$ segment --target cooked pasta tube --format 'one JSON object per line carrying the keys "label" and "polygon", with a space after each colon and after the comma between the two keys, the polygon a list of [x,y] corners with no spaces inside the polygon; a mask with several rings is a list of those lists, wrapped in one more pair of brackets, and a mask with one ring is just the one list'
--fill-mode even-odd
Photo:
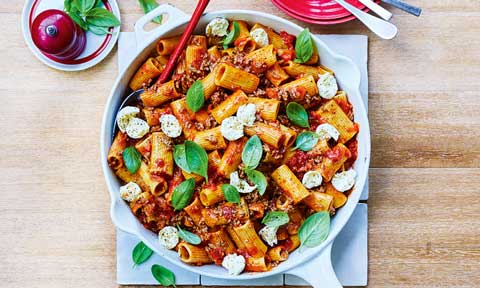
{"label": "cooked pasta tube", "polygon": [[308,190],[303,186],[301,182],[290,169],[285,164],[277,168],[272,174],[271,173],[272,178],[288,197],[292,199],[293,203],[296,204],[306,198],[309,194]]}
{"label": "cooked pasta tube", "polygon": [[299,210],[299,209],[295,207],[294,209],[290,209],[288,213],[290,220],[286,227],[288,234],[293,235],[297,235],[300,228],[300,227],[304,220],[304,213]]}
{"label": "cooked pasta tube", "polygon": [[158,55],[168,55],[172,54],[179,42],[180,38],[180,36],[177,36],[173,37],[160,39],[157,43],[156,48]]}
{"label": "cooked pasta tube", "polygon": [[248,136],[258,135],[263,142],[268,144],[278,149],[284,142],[284,138],[285,136],[279,127],[277,127],[260,122],[256,122],[251,126],[246,126],[244,131]]}
{"label": "cooked pasta tube", "polygon": [[160,117],[165,114],[172,114],[171,109],[167,106],[159,108],[147,107],[143,109],[142,110],[143,114],[144,114],[146,122],[148,123],[150,127],[153,126],[160,125],[159,120]]}
{"label": "cooked pasta tube", "polygon": [[286,66],[282,66],[282,67],[287,74],[294,78],[296,78],[300,76],[305,76],[310,75],[317,81],[319,77],[319,74],[324,74],[328,72],[324,70],[321,67],[317,66],[312,66],[304,65],[297,63],[293,61],[288,61]]}
{"label": "cooked pasta tube", "polygon": [[269,43],[273,45],[275,49],[286,49],[288,48],[286,44],[284,42],[280,35],[275,32],[270,28],[258,23],[255,23],[251,29],[252,30],[254,30],[258,28],[261,28],[265,30],[267,34],[269,39]]}
{"label": "cooked pasta tube", "polygon": [[218,61],[221,57],[222,56],[218,48],[218,46],[211,46],[207,51],[207,52],[209,56],[211,61],[214,62]]}
{"label": "cooked pasta tube", "polygon": [[278,87],[290,77],[278,63],[276,63],[268,69],[265,74],[265,77],[273,84]]}
{"label": "cooked pasta tube", "polygon": [[142,161],[139,169],[138,172],[143,181],[149,188],[150,193],[156,196],[160,196],[161,195],[167,191],[167,183],[164,178],[156,176],[154,176],[150,174],[148,165],[144,162]]}
{"label": "cooked pasta tube", "polygon": [[313,155],[322,155],[330,149],[329,145],[328,144],[328,140],[324,139],[325,140],[319,140],[315,146],[308,152],[308,154]]}
{"label": "cooked pasta tube", "polygon": [[280,245],[279,245],[268,250],[267,254],[273,262],[274,261],[284,261],[288,259],[288,255],[289,255],[288,251],[284,246]]}
{"label": "cooked pasta tube", "polygon": [[229,225],[227,229],[232,239],[238,248],[243,250],[247,252],[251,257],[263,257],[268,249],[267,247],[260,238],[256,231],[255,231],[253,223],[249,220],[242,225],[233,227]]}
{"label": "cooked pasta tube", "polygon": [[326,189],[325,193],[332,196],[333,198],[333,206],[336,210],[337,209],[343,206],[346,202],[348,198],[347,197],[345,194],[336,190],[331,183],[332,182],[330,182],[326,184]]}
{"label": "cooked pasta tube", "polygon": [[225,119],[235,114],[240,106],[244,104],[248,103],[249,99],[245,93],[241,90],[236,90],[233,94],[227,97],[227,98],[211,111],[212,115],[217,122],[217,123],[221,123]]}
{"label": "cooked pasta tube", "polygon": [[135,144],[135,148],[145,159],[149,159],[150,157],[152,145],[151,143],[152,137],[152,135],[149,135],[148,137],[139,142]]}
{"label": "cooked pasta tube", "polygon": [[206,150],[226,149],[227,145],[224,138],[221,133],[221,128],[222,127],[218,126],[217,127],[197,132],[195,136],[194,137],[193,141]]}
{"label": "cooked pasta tube", "polygon": [[173,175],[174,162],[173,157],[173,152],[171,144],[169,144],[170,138],[161,132],[155,132],[151,134],[151,146],[150,169],[150,173],[161,177],[168,178]]}
{"label": "cooked pasta tube", "polygon": [[134,75],[130,81],[129,86],[133,91],[135,91],[141,88],[152,80],[160,75],[164,68],[161,63],[159,63],[155,58],[149,57],[142,65],[137,71]]}
{"label": "cooked pasta tube", "polygon": [[189,45],[186,49],[185,59],[186,71],[188,75],[191,71],[198,71],[201,67],[201,65],[204,59],[206,54],[206,50],[205,48],[201,46]]}
{"label": "cooked pasta tube", "polygon": [[295,143],[295,141],[297,134],[294,130],[281,124],[280,125],[280,129],[284,135],[284,141],[282,146],[287,148],[291,146]]}
{"label": "cooked pasta tube", "polygon": [[348,117],[335,100],[330,100],[319,108],[315,113],[321,117],[321,119],[330,124],[336,128],[340,134],[338,141],[340,143],[345,143],[349,140],[355,136],[358,131],[358,126]]}
{"label": "cooked pasta tube", "polygon": [[277,197],[275,201],[275,207],[279,210],[285,211],[291,206],[292,202],[286,195],[281,195]]}
{"label": "cooked pasta tube", "polygon": [[207,185],[201,190],[199,194],[200,200],[204,206],[208,207],[213,205],[224,200],[225,200],[222,189],[221,190],[221,185]]}
{"label": "cooked pasta tube", "polygon": [[231,223],[235,220],[242,221],[248,220],[249,216],[249,212],[247,204],[243,198],[241,198],[240,204],[238,204],[227,202],[212,208],[208,208],[202,209],[203,218],[208,227],[214,227],[220,225],[225,225]]}
{"label": "cooked pasta tube", "polygon": [[265,261],[265,257],[247,257],[246,260],[245,271],[250,272],[265,272],[270,270],[269,264],[268,266]]}
{"label": "cooked pasta tube", "polygon": [[263,66],[266,68],[268,68],[272,66],[277,62],[276,58],[276,54],[274,51],[274,47],[273,45],[269,45],[262,48],[253,51],[246,55],[245,59],[248,61],[252,61],[255,68],[259,68]]}
{"label": "cooked pasta tube", "polygon": [[182,126],[182,130],[184,134],[188,139],[192,139],[197,131],[195,127],[192,122],[195,118],[195,113],[187,107],[185,99],[180,99],[170,103],[170,106],[175,116],[178,120],[181,126]]}
{"label": "cooked pasta tube", "polygon": [[[280,86],[280,88],[286,91],[295,91],[300,92],[296,93],[298,98],[300,99],[294,99],[292,100],[298,101],[302,101],[305,95],[305,93],[312,96],[318,94],[318,89],[315,81],[313,76],[309,75],[303,77],[293,81],[287,83]],[[304,93],[299,93],[303,91],[299,91],[299,89],[301,89],[306,92]]]}
{"label": "cooked pasta tube", "polygon": [[247,72],[224,63],[218,67],[216,71],[215,84],[218,86],[231,90],[235,90],[240,89],[247,93],[251,93],[256,90],[260,80],[256,75]]}
{"label": "cooked pasta tube", "polygon": [[227,232],[222,228],[217,231],[208,233],[207,236],[208,240],[208,245],[206,248],[207,252],[212,260],[218,265],[221,265],[224,256],[236,253],[236,248],[234,244],[230,238]]}
{"label": "cooked pasta tube", "polygon": [[179,257],[184,263],[188,263],[194,265],[198,265],[198,266],[211,263],[213,262],[208,255],[208,254],[205,249],[206,248],[196,246],[185,242],[182,242],[177,245],[177,248]]}
{"label": "cooked pasta tube", "polygon": [[284,244],[283,244],[285,248],[286,248],[288,252],[292,252],[293,251],[299,247],[301,243],[300,242],[298,235],[290,235],[289,239],[286,240]]}
{"label": "cooked pasta tube", "polygon": [[304,63],[308,65],[313,65],[318,64],[319,60],[319,57],[318,52],[317,52],[315,47],[314,46],[314,50],[312,55],[309,60],[306,60],[308,61]]}
{"label": "cooked pasta tube", "polygon": [[143,92],[140,97],[145,106],[151,107],[155,107],[170,100],[181,97],[183,95],[178,92],[176,88],[173,80],[160,85],[154,85],[148,89]]}
{"label": "cooked pasta tube", "polygon": [[206,36],[202,35],[193,35],[190,37],[189,44],[190,45],[192,45],[202,47],[205,49],[207,49],[207,45],[208,43]]}
{"label": "cooked pasta tube", "polygon": [[350,150],[343,144],[339,143],[334,147],[330,150],[326,152],[324,157],[320,165],[314,169],[321,173],[323,178],[328,182],[331,180],[334,175],[351,156]]}
{"label": "cooked pasta tube", "polygon": [[204,208],[200,201],[198,197],[195,197],[193,201],[187,206],[183,209],[190,217],[192,220],[196,225],[200,225],[202,222],[202,209]]}
{"label": "cooked pasta tube", "polygon": [[333,196],[325,193],[315,192],[311,192],[310,195],[303,200],[303,203],[316,212],[319,212],[324,211],[329,212],[332,206],[333,202]]}
{"label": "cooked pasta tube", "polygon": [[235,48],[236,46],[239,51],[242,51],[246,53],[249,53],[255,50],[257,46],[257,44],[252,37],[248,36],[239,36],[234,42]]}
{"label": "cooked pasta tube", "polygon": [[264,203],[260,202],[256,202],[249,205],[249,207],[250,214],[251,214],[253,219],[261,219],[264,217],[265,211],[266,208]]}
{"label": "cooked pasta tube", "polygon": [[215,91],[217,87],[215,84],[215,73],[216,72],[212,71],[206,77],[201,80],[203,88],[204,93],[204,97],[207,101],[210,97]]}
{"label": "cooked pasta tube", "polygon": [[150,191],[149,186],[147,186],[145,182],[143,180],[138,173],[138,172],[133,174],[129,172],[126,168],[126,167],[123,166],[116,170],[115,169],[115,173],[124,183],[132,182],[136,183],[140,187],[142,191],[147,192],[145,191]]}
{"label": "cooked pasta tube", "polygon": [[122,132],[118,132],[114,139],[114,140],[109,150],[109,152],[107,156],[107,161],[109,165],[112,169],[116,170],[123,166],[123,151],[125,150],[127,143],[127,136],[126,134]]}
{"label": "cooked pasta tube", "polygon": [[275,99],[271,99],[256,97],[248,97],[248,103],[252,103],[256,105],[256,110],[258,114],[259,112],[260,117],[264,119],[265,120],[273,121],[277,119],[277,117],[280,107],[280,100]]}
{"label": "cooked pasta tube", "polygon": [[218,166],[218,173],[223,176],[229,179],[231,173],[233,173],[241,162],[241,155],[245,144],[249,138],[243,137],[237,140],[229,142],[225,151]]}

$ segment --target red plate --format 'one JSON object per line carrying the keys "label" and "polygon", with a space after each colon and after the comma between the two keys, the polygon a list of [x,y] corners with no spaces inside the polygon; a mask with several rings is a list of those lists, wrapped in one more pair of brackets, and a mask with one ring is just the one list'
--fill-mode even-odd
{"label": "red plate", "polygon": [[[336,2],[332,0],[272,0],[272,3],[289,15],[297,19],[310,23],[324,25],[328,25],[342,23],[355,19],[355,17]],[[352,5],[366,12],[370,10],[357,0],[346,0]],[[381,0],[374,0],[378,3]]]}

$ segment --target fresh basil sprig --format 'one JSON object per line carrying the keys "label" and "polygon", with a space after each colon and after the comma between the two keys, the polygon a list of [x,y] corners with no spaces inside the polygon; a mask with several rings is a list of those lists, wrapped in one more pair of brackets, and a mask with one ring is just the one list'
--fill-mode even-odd
{"label": "fresh basil sprig", "polygon": [[268,183],[264,174],[259,171],[255,170],[246,169],[245,172],[249,180],[251,180],[257,187],[258,192],[261,196],[265,193]]}
{"label": "fresh basil sprig", "polygon": [[240,30],[240,28],[238,22],[234,21],[233,24],[233,29],[227,34],[222,43],[223,43],[223,47],[224,49],[228,49],[228,46],[234,41],[235,41],[239,34]]}
{"label": "fresh basil sprig", "polygon": [[180,210],[187,206],[189,202],[193,195],[195,186],[195,181],[193,178],[189,178],[181,183],[175,188],[171,198],[172,206],[173,206],[175,211]]}
{"label": "fresh basil sprig", "polygon": [[186,103],[188,108],[194,112],[198,111],[203,107],[204,103],[204,91],[202,82],[200,80],[196,80],[188,90],[186,96]]}
{"label": "fresh basil sprig", "polygon": [[192,172],[204,177],[208,184],[208,157],[206,151],[200,146],[194,142],[188,140],[184,142],[185,147],[185,151],[186,161],[189,168]]}
{"label": "fresh basil sprig", "polygon": [[175,282],[175,275],[168,269],[160,265],[156,264],[153,264],[151,268],[151,272],[154,278],[163,286],[171,286],[176,287]]}
{"label": "fresh basil sprig", "polygon": [[315,132],[309,131],[305,131],[300,133],[297,137],[295,141],[295,147],[291,150],[299,149],[306,152],[312,150],[317,144],[319,140],[319,136]]}
{"label": "fresh basil sprig", "polygon": [[294,61],[298,63],[304,63],[306,62],[312,57],[314,48],[313,41],[310,32],[308,28],[306,28],[299,34],[296,40],[295,48],[296,58]]}
{"label": "fresh basil sprig", "polygon": [[122,154],[125,165],[128,171],[132,174],[136,173],[139,168],[140,168],[141,162],[141,154],[137,151],[135,147],[131,146],[126,148],[125,148]]}
{"label": "fresh basil sprig", "polygon": [[153,253],[153,250],[151,249],[142,242],[139,242],[134,248],[132,251],[132,260],[135,266],[143,263],[149,259]]}
{"label": "fresh basil sprig", "polygon": [[178,236],[182,239],[188,243],[195,245],[196,245],[200,244],[202,240],[201,239],[198,235],[195,234],[183,229],[177,225],[178,232]]}
{"label": "fresh basil sprig", "polygon": [[263,150],[262,143],[260,139],[257,135],[254,135],[247,141],[242,152],[242,161],[248,170],[249,169],[255,169],[259,164],[262,157]]}
{"label": "fresh basil sprig", "polygon": [[221,188],[224,196],[227,201],[232,203],[239,204],[240,202],[240,195],[237,189],[233,185],[227,184],[222,184]]}
{"label": "fresh basil sprig", "polygon": [[109,27],[116,27],[120,25],[120,22],[113,13],[103,8],[102,0],[64,0],[64,8],[67,13],[83,30],[87,31],[88,30],[98,35],[104,35],[109,33]]}
{"label": "fresh basil sprig", "polygon": [[268,212],[266,216],[262,219],[262,223],[272,228],[275,228],[283,225],[288,223],[290,221],[289,217],[287,213],[282,211],[270,211],[272,212]]}
{"label": "fresh basil sprig", "polygon": [[173,155],[175,163],[178,166],[183,170],[188,173],[190,173],[192,172],[188,166],[186,158],[185,150],[185,146],[184,144],[174,145],[174,150]]}
{"label": "fresh basil sprig", "polygon": [[302,224],[298,231],[298,235],[302,246],[309,247],[314,247],[320,245],[328,236],[330,228],[330,214],[327,212],[317,212],[308,217]]}
{"label": "fresh basil sprig", "polygon": [[[139,3],[141,7],[145,14],[147,14],[152,10],[159,6],[159,4],[155,1],[157,0],[138,0]],[[162,23],[162,15],[159,16],[154,18],[152,21],[153,22],[160,24]]]}
{"label": "fresh basil sprig", "polygon": [[295,102],[290,102],[286,107],[286,113],[289,120],[294,124],[304,128],[310,127],[309,125],[308,118],[308,114],[307,112],[303,106]]}

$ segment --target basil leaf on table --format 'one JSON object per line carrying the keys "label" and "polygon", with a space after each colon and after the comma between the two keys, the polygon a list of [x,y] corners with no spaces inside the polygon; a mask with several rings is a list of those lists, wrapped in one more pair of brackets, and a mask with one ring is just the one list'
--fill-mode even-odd
{"label": "basil leaf on table", "polygon": [[257,135],[254,135],[247,141],[244,148],[242,152],[242,161],[248,169],[255,169],[259,164],[262,157],[263,150],[262,143],[260,139]]}
{"label": "basil leaf on table", "polygon": [[204,94],[203,85],[201,81],[197,79],[188,90],[186,96],[186,103],[188,108],[194,112],[198,111],[203,107],[204,103]]}
{"label": "basil leaf on table", "polygon": [[226,36],[223,41],[223,47],[224,49],[228,49],[228,46],[234,41],[235,41],[239,34],[240,30],[240,28],[238,22],[234,21],[233,24],[233,28]]}
{"label": "basil leaf on table", "polygon": [[188,166],[192,172],[204,177],[208,184],[208,157],[206,151],[200,146],[194,142],[188,140],[184,142],[185,148],[186,161]]}
{"label": "basil leaf on table", "polygon": [[197,245],[201,243],[201,238],[197,235],[181,228],[177,225],[178,232],[178,236],[182,239],[188,243],[195,245]]}
{"label": "basil leaf on table", "polygon": [[141,154],[137,151],[135,147],[131,146],[126,148],[125,148],[122,154],[123,159],[126,167],[128,171],[132,174],[136,173],[139,168],[140,168],[141,162]]}
{"label": "basil leaf on table", "polygon": [[134,266],[137,265],[141,264],[149,259],[153,253],[153,250],[151,249],[142,242],[139,242],[134,248],[132,251],[132,260],[134,264]]}
{"label": "basil leaf on table", "polygon": [[251,180],[257,187],[257,189],[260,195],[263,195],[265,192],[268,184],[266,178],[263,173],[260,172],[256,170],[254,170],[247,169],[245,172],[249,180]]}
{"label": "basil leaf on table", "polygon": [[187,163],[185,151],[185,146],[184,144],[174,145],[174,150],[173,155],[175,163],[178,166],[183,170],[188,173],[190,173],[192,172]]}
{"label": "basil leaf on table", "polygon": [[224,196],[227,201],[232,203],[239,204],[240,202],[240,195],[237,189],[233,185],[227,184],[222,184],[221,188]]}
{"label": "basil leaf on table", "polygon": [[72,3],[73,7],[74,6],[84,15],[95,6],[96,2],[96,0],[73,0]]}
{"label": "basil leaf on table", "polygon": [[296,57],[297,58],[293,61],[299,63],[304,63],[306,62],[312,57],[314,48],[313,41],[310,32],[308,28],[306,28],[299,34],[296,40],[295,49]]}
{"label": "basil leaf on table", "polygon": [[97,35],[101,35],[110,34],[112,33],[108,30],[111,28],[105,27],[101,27],[93,25],[89,25],[88,28],[88,30]]}
{"label": "basil leaf on table", "polygon": [[172,206],[173,206],[175,211],[180,210],[187,206],[189,202],[193,195],[195,187],[195,181],[193,178],[189,178],[178,185],[174,190],[171,200]]}
{"label": "basil leaf on table", "polygon": [[275,228],[283,225],[288,223],[290,221],[289,217],[287,213],[282,211],[270,211],[272,212],[268,212],[266,216],[262,219],[262,223],[272,228]]}
{"label": "basil leaf on table", "polygon": [[292,150],[299,149],[306,152],[312,150],[318,142],[319,138],[318,134],[314,132],[310,131],[305,131],[300,133],[297,137],[295,141],[295,146]]}
{"label": "basil leaf on table", "polygon": [[308,114],[304,107],[301,105],[295,102],[290,102],[286,107],[286,113],[289,120],[294,124],[301,127],[305,128],[310,127],[309,125],[308,118]]}
{"label": "basil leaf on table", "polygon": [[319,245],[327,238],[329,234],[330,224],[330,214],[327,212],[317,212],[308,217],[302,224],[298,231],[298,235],[302,246],[309,247],[314,247]]}
{"label": "basil leaf on table", "polygon": [[[160,5],[155,1],[157,0],[138,0],[139,3],[141,7],[145,14],[147,14],[154,9]],[[162,23],[162,15],[159,16],[154,18],[152,21],[153,22],[160,24]]]}
{"label": "basil leaf on table", "polygon": [[93,25],[101,27],[115,27],[120,25],[120,21],[118,20],[114,14],[107,10],[102,8],[93,8],[86,13],[86,17],[85,19],[86,21],[89,25]]}
{"label": "basil leaf on table", "polygon": [[175,275],[168,269],[160,265],[156,264],[153,264],[151,268],[151,272],[153,276],[161,285],[166,286],[172,286],[176,287],[175,282]]}

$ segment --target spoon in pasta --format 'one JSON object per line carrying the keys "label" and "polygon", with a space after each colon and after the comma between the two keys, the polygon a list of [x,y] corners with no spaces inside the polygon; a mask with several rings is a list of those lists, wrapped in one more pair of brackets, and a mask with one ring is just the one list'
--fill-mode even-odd
{"label": "spoon in pasta", "polygon": [[[171,75],[175,67],[175,65],[178,59],[186,45],[190,37],[198,23],[210,0],[199,0],[197,5],[193,13],[190,21],[184,31],[180,39],[178,44],[173,52],[170,57],[164,69],[154,85],[158,85],[164,83]],[[119,111],[123,108],[127,106],[133,105],[140,100],[140,96],[144,91],[144,89],[140,89],[133,92],[125,98],[120,106],[117,111]],[[116,135],[117,127],[114,122],[113,128],[112,139]]]}

